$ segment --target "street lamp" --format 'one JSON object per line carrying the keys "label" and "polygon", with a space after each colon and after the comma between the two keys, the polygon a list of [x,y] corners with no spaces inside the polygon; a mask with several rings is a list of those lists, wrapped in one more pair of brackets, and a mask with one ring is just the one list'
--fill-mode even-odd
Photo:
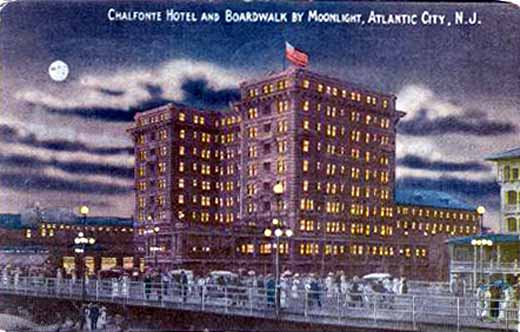
{"label": "street lamp", "polygon": [[[158,226],[154,226],[156,227],[146,229],[145,228],[144,233],[146,236],[146,243],[148,248],[147,255],[150,256],[153,252],[154,260],[154,264],[155,268],[157,268],[158,262],[157,251],[161,251],[161,248],[157,246],[157,234],[159,233],[160,229]],[[148,237],[153,234],[153,246],[151,242],[151,239]],[[151,216],[150,216],[146,219],[151,220]]]}
{"label": "street lamp", "polygon": [[478,247],[480,251],[479,256],[479,266],[481,281],[483,278],[484,273],[483,262],[483,248],[486,247],[492,247],[494,241],[486,239],[482,239],[478,238],[480,239],[472,239],[471,244],[472,245],[474,249],[473,276],[473,284],[476,289],[477,281],[477,249]]}
{"label": "street lamp", "polygon": [[81,272],[82,280],[81,278],[82,286],[82,301],[86,300],[85,299],[86,291],[85,293],[86,287],[86,279],[85,275],[87,271],[86,272],[85,265],[85,258],[84,256],[86,247],[90,245],[91,246],[95,244],[96,240],[94,237],[86,237],[83,232],[79,232],[77,236],[74,239],[74,253],[80,256],[80,260],[82,268],[81,267]]}
{"label": "street lamp", "polygon": [[480,235],[484,234],[483,233],[483,223],[484,215],[486,212],[486,210],[484,206],[478,206],[477,211],[476,209],[478,216],[479,214],[480,228]]}
{"label": "street lamp", "polygon": [[280,261],[279,257],[280,249],[280,238],[284,237],[291,238],[293,235],[293,231],[290,229],[286,229],[280,228],[280,222],[276,217],[272,221],[273,226],[275,226],[274,231],[268,228],[264,230],[264,236],[270,238],[274,234],[275,242],[274,246],[275,252],[275,306],[277,316],[279,315],[280,307]]}

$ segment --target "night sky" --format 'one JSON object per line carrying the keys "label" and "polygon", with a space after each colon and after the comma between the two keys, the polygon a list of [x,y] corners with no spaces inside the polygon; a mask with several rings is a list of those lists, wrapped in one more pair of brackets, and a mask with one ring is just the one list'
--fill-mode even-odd
{"label": "night sky", "polygon": [[[396,94],[398,109],[407,113],[398,127],[397,170],[398,186],[446,191],[468,202],[486,206],[490,212],[485,223],[496,224],[499,195],[492,164],[483,160],[486,154],[519,147],[520,99],[520,9],[512,5],[453,5],[377,3],[310,3],[306,4],[226,3],[196,5],[185,3],[94,2],[68,3],[17,2],[10,4],[1,12],[2,106],[0,121],[0,212],[17,212],[32,205],[70,207],[88,203],[94,215],[131,216],[133,209],[133,160],[131,142],[126,132],[136,112],[172,101],[209,109],[221,109],[238,96],[238,82],[282,69],[285,40],[310,54],[310,70]],[[317,9],[321,11],[370,14],[371,9],[380,13],[421,13],[425,10],[453,17],[454,11],[477,12],[482,23],[474,26],[417,25],[413,26],[318,24],[257,24],[145,22],[110,22],[106,16],[110,7],[119,10],[165,11],[170,8],[195,12],[232,10],[282,11]],[[69,64],[70,74],[64,82],[53,81],[47,72],[50,64],[59,59]]]}

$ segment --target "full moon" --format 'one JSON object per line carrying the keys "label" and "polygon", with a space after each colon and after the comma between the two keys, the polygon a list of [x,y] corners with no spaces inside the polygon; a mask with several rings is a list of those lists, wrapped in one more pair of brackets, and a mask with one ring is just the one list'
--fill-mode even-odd
{"label": "full moon", "polygon": [[65,80],[68,76],[69,72],[69,68],[67,64],[64,62],[60,60],[56,60],[50,64],[48,71],[49,75],[50,76],[52,80],[60,82]]}

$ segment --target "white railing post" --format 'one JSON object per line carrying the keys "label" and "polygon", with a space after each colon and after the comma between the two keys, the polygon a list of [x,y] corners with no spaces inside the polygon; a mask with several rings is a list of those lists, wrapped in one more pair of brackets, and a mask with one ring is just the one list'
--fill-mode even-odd
{"label": "white railing post", "polygon": [[96,286],[95,290],[96,296],[96,300],[99,300],[99,284],[100,280],[98,278],[96,281]]}
{"label": "white railing post", "polygon": [[517,332],[520,332],[520,305],[518,305],[517,314]]}
{"label": "white railing post", "polygon": [[456,300],[457,306],[457,331],[460,331],[460,297],[457,297],[457,302]]}
{"label": "white railing post", "polygon": [[377,295],[373,295],[373,317],[374,323],[377,323],[377,305],[376,301],[377,299]]}
{"label": "white railing post", "polygon": [[341,301],[341,293],[339,290],[336,295],[337,313],[338,322],[339,321],[341,321],[342,312]]}
{"label": "white railing post", "polygon": [[228,310],[228,291],[226,286],[224,286],[224,295],[225,311],[227,314]]}
{"label": "white railing post", "polygon": [[250,313],[252,316],[253,310],[253,288],[251,287],[249,287],[249,295]]}
{"label": "white railing post", "polygon": [[414,330],[416,330],[416,324],[415,307],[415,295],[413,295],[412,298],[412,325]]}
{"label": "white railing post", "polygon": [[201,298],[201,303],[202,311],[204,311],[205,307],[206,288],[206,284],[202,285]]}
{"label": "white railing post", "polygon": [[307,317],[308,315],[308,304],[309,300],[308,297],[308,293],[307,288],[304,288],[304,316]]}

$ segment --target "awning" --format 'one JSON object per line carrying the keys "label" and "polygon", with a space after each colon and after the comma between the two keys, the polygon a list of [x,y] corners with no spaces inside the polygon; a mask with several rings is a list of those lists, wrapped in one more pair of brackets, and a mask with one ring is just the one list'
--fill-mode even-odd
{"label": "awning", "polygon": [[463,237],[453,238],[446,241],[448,244],[461,245],[471,245],[471,241],[475,239],[476,240],[483,239],[490,240],[494,243],[520,243],[520,236],[517,234],[504,234],[488,233],[486,234],[469,236],[467,237]]}

